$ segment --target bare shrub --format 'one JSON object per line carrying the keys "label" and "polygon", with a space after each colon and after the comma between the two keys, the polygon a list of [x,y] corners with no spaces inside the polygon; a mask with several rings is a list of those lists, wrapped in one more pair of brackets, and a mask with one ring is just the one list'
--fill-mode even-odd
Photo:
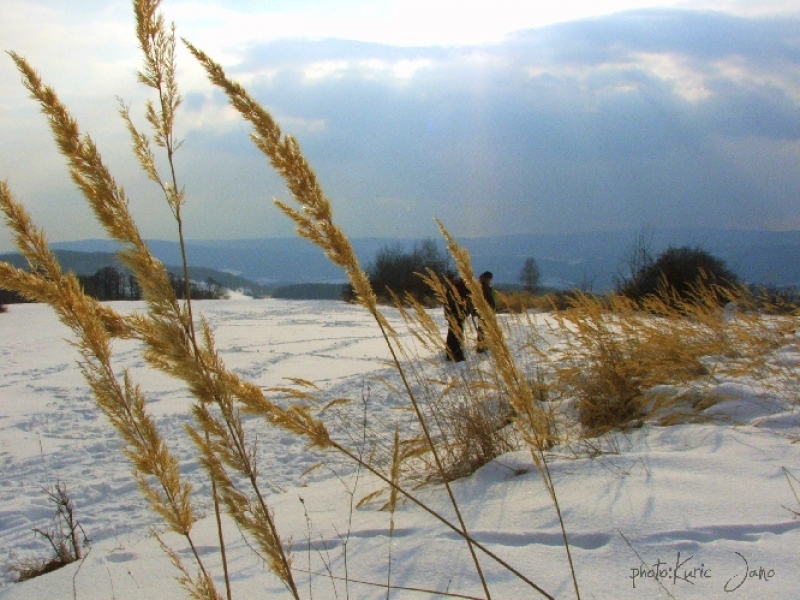
{"label": "bare shrub", "polygon": [[[556,370],[561,393],[576,399],[578,419],[586,435],[597,435],[613,429],[623,429],[638,424],[651,410],[667,408],[665,402],[656,402],[644,393],[658,385],[686,384],[704,379],[710,381],[723,374],[756,377],[767,385],[780,379],[780,365],[776,366],[769,356],[796,333],[792,318],[765,318],[755,312],[740,312],[732,319],[718,306],[720,297],[741,306],[747,306],[747,296],[720,286],[699,283],[689,288],[685,297],[674,296],[666,290],[637,302],[621,296],[612,296],[603,299],[577,294],[566,309],[555,313],[561,334],[566,335],[566,344],[559,354],[559,363]],[[708,358],[722,357],[710,372]]]}
{"label": "bare shrub", "polygon": [[50,502],[55,505],[55,513],[48,528],[33,528],[34,534],[40,537],[49,544],[52,555],[46,558],[31,558],[19,559],[7,567],[6,572],[7,577],[16,582],[22,582],[53,571],[83,558],[83,547],[88,542],[85,532],[76,517],[74,505],[65,484],[58,482],[53,489],[44,490]]}
{"label": "bare shrub", "polygon": [[473,473],[479,468],[505,453],[519,449],[520,443],[513,427],[509,427],[513,420],[513,411],[508,403],[500,399],[493,401],[452,401],[440,407],[443,439],[446,440],[444,453],[444,476],[451,480],[467,476]]}

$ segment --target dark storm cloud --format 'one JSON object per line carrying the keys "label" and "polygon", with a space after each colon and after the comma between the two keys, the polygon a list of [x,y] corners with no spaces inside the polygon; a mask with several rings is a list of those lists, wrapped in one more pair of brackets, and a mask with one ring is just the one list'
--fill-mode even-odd
{"label": "dark storm cloud", "polygon": [[[431,215],[447,216],[466,235],[538,230],[567,230],[639,226],[717,225],[733,227],[775,227],[796,211],[800,175],[787,173],[794,159],[780,144],[800,139],[800,21],[785,19],[742,19],[721,14],[672,11],[639,11],[523,32],[500,44],[457,48],[402,48],[334,40],[273,42],[252,48],[230,74],[248,75],[250,91],[279,117],[325,124],[315,129],[294,131],[332,197],[345,198],[341,211],[357,234],[409,234],[429,225]],[[774,152],[774,162],[747,160],[763,152],[765,141]],[[417,65],[402,78],[391,70],[403,65]],[[398,206],[405,207],[403,224],[397,224]],[[727,144],[732,139],[737,143],[735,157]],[[381,197],[398,201],[382,208]],[[761,184],[778,178],[780,187]]]}
{"label": "dark storm cloud", "polygon": [[697,114],[700,120],[722,134],[734,136],[761,136],[781,140],[797,140],[800,135],[800,111],[796,100],[789,97],[781,90],[766,86],[744,86],[722,81],[714,83],[711,87],[715,94],[715,99],[698,108]]}
{"label": "dark storm cloud", "polygon": [[767,63],[777,60],[786,60],[796,64],[800,57],[797,35],[798,20],[786,18],[745,18],[714,12],[694,12],[670,10],[642,10],[555,25],[541,30],[520,33],[508,43],[523,53],[536,49],[552,57],[555,63],[599,63],[612,61],[630,52],[680,52],[697,59],[706,61],[737,55]]}

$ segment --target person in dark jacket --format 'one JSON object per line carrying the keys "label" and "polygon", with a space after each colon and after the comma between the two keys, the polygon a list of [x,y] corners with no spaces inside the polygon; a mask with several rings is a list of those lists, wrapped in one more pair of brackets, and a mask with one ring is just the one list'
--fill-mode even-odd
{"label": "person in dark jacket", "polygon": [[[496,311],[496,301],[494,291],[491,284],[494,275],[489,271],[485,271],[479,276],[479,280],[484,298],[492,311]],[[481,353],[486,352],[488,348],[485,343],[485,336],[482,323],[477,323],[477,337],[476,352]]]}
{"label": "person in dark jacket", "polygon": [[446,341],[446,360],[456,362],[463,362],[465,358],[463,347],[463,326],[466,316],[472,313],[470,293],[463,279],[455,277],[449,277],[447,287],[447,301],[444,307],[444,311],[448,329]]}

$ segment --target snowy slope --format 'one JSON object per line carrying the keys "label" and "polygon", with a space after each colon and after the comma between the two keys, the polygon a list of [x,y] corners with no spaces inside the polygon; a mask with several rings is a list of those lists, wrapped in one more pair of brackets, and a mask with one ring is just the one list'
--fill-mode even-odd
{"label": "snowy slope", "polygon": [[[789,509],[800,511],[786,472],[800,478],[800,417],[790,396],[775,398],[748,381],[722,381],[717,386],[730,400],[708,409],[709,422],[662,427],[648,424],[613,441],[618,452],[588,456],[563,447],[555,448],[549,460],[571,545],[582,598],[795,598],[800,587],[800,521]],[[140,497],[114,433],[98,413],[76,366],[76,353],[63,338],[69,335],[46,306],[21,304],[0,317],[0,562],[5,563],[46,550],[30,529],[47,525],[53,511],[41,489],[65,482],[91,544],[87,559],[40,578],[0,588],[0,600],[184,598],[173,577],[177,574],[149,531],[159,523]],[[377,501],[351,510],[350,491],[357,500],[380,486],[336,457],[308,454],[301,440],[248,419],[247,426],[259,430],[259,464],[282,537],[293,540],[298,583],[303,598],[386,598],[386,590],[359,582],[385,583],[390,564],[392,585],[484,597],[466,546],[457,536],[408,501],[397,510],[390,538],[390,516]],[[280,385],[289,377],[301,377],[318,383],[326,398],[346,397],[367,403],[371,420],[403,423],[402,400],[371,379],[389,373],[384,364],[387,352],[369,317],[361,309],[341,303],[241,299],[196,304],[214,329],[218,346],[228,365],[262,387]],[[476,539],[558,599],[575,597],[553,504],[526,451],[507,454],[453,486],[469,529]],[[135,342],[116,342],[120,362],[147,391],[151,407],[173,450],[185,460],[182,470],[204,498],[209,490],[183,431],[190,399],[180,385],[144,365]],[[288,593],[234,529],[228,528],[234,598],[289,598]],[[538,594],[484,556],[481,560],[494,598],[536,598]],[[206,502],[206,517],[197,525],[202,550],[213,566],[216,562],[213,516]],[[432,506],[450,515],[443,489],[433,485],[417,491]],[[431,598],[430,592],[393,589],[390,598]],[[798,348],[790,346],[779,358],[798,370]],[[165,537],[186,558],[181,539]],[[323,457],[327,466],[302,475]],[[133,303],[114,307],[131,311],[141,306]],[[303,570],[319,573],[309,581]]]}

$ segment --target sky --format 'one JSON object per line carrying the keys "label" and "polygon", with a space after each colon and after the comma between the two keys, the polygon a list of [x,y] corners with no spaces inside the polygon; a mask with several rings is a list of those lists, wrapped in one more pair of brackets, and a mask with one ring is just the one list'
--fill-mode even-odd
{"label": "sky", "polygon": [[[318,0],[314,1],[164,0],[161,9],[180,35],[207,52],[274,115],[284,132],[297,138],[332,203],[337,221],[351,237],[435,237],[435,216],[456,236],[700,227],[772,230],[800,230],[800,9],[795,1],[747,0],[561,2],[544,10],[524,1]],[[4,0],[0,5],[1,48],[23,55],[55,89],[99,149],[120,184],[124,186],[144,237],[174,240],[175,225],[156,187],[137,168],[119,111],[119,99],[130,105],[134,120],[144,129],[144,102],[152,96],[135,78],[140,65],[130,3],[122,0]],[[272,204],[272,198],[289,200],[287,190],[249,140],[249,129],[208,81],[183,47],[178,56],[179,85],[183,100],[176,134],[185,141],[176,158],[179,179],[186,188],[185,231],[190,239],[276,237],[292,235],[292,225]],[[40,113],[23,88],[9,56],[0,57],[0,174],[52,241],[105,237],[71,183]],[[13,249],[9,232],[1,229],[0,252]]]}

